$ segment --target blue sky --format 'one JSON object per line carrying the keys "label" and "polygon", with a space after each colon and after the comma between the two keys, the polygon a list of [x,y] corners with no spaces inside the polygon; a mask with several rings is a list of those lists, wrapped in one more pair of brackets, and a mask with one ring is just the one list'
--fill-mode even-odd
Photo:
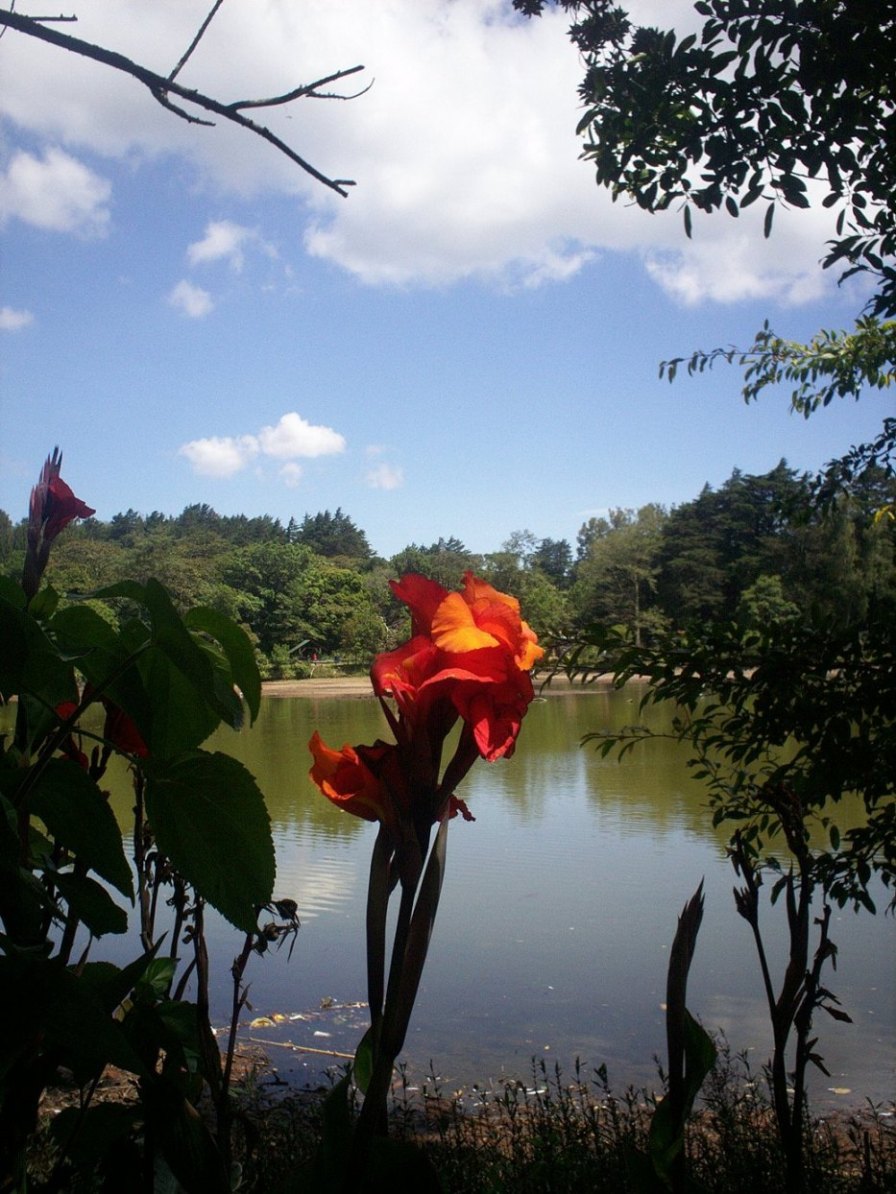
{"label": "blue sky", "polygon": [[[747,217],[699,219],[688,243],[678,214],[650,217],[597,191],[574,136],[580,68],[561,15],[524,23],[500,0],[226,0],[180,81],[223,99],[274,94],[342,67],[366,66],[343,90],[373,85],[351,102],[304,101],[270,112],[270,126],[323,172],[358,181],[347,199],[333,195],[245,130],[190,126],[156,104],[136,82],[10,31],[0,39],[0,232],[0,507],[19,519],[43,458],[56,443],[65,451],[64,477],[104,520],[127,508],[173,514],[200,500],[224,514],[296,516],[340,506],[364,529],[376,553],[389,557],[407,544],[456,535],[473,551],[494,551],[516,529],[573,542],[581,523],[611,507],[682,503],[739,469],[764,473],[781,459],[810,470],[874,433],[893,400],[881,394],[830,407],[807,421],[789,413],[786,393],[745,407],[736,368],[669,384],[656,376],[659,360],[719,344],[747,344],[766,316],[780,334],[797,339],[851,322],[863,299],[818,268],[831,215],[819,209],[778,219],[769,243]],[[64,28],[168,73],[209,8],[207,0],[77,0],[78,25]],[[684,26],[694,17],[684,0],[638,1],[633,14]]]}

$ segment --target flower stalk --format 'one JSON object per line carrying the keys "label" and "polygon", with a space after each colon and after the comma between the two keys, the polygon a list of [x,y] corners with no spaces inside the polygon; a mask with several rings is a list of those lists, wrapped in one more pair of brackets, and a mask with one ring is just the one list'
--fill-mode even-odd
{"label": "flower stalk", "polygon": [[[366,915],[368,994],[371,1024],[356,1053],[352,1076],[363,1097],[343,1186],[354,1190],[366,1169],[373,1140],[387,1131],[387,1102],[395,1061],[402,1049],[422,975],[444,879],[449,822],[459,814],[467,821],[475,819],[455,791],[479,757],[490,762],[513,755],[522,721],[534,694],[529,672],[544,652],[520,613],[518,602],[467,572],[460,592],[449,592],[432,580],[412,573],[390,583],[395,595],[411,609],[412,637],[396,650],[379,655],[371,668],[371,682],[396,741],[331,749],[316,731],[308,745],[314,760],[310,775],[324,795],[344,811],[380,824],[371,859]],[[401,892],[386,976],[388,903],[396,888]],[[450,757],[443,766],[444,744],[459,721],[461,729]]]}

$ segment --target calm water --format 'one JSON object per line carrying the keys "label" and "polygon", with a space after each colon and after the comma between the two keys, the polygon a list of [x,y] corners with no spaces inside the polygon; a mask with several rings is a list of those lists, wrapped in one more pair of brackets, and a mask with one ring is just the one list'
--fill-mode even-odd
{"label": "calm water", "polygon": [[[705,795],[687,773],[681,749],[664,741],[647,744],[619,763],[578,745],[587,730],[622,725],[635,717],[631,691],[551,695],[531,706],[514,759],[475,766],[461,790],[477,821],[451,823],[443,898],[405,1050],[412,1077],[425,1072],[431,1060],[447,1088],[503,1076],[526,1076],[533,1055],[570,1070],[577,1056],[588,1066],[607,1063],[613,1087],[655,1082],[654,1056],[665,1053],[663,1003],[668,952],[682,906],[703,878],[707,905],[689,983],[689,1006],[710,1029],[723,1029],[734,1049],[749,1049],[757,1068],[768,1056],[770,1038],[750,931],[732,909],[733,872],[703,806]],[[285,951],[251,962],[251,1005],[243,1035],[268,1042],[280,1071],[314,1082],[331,1058],[290,1050],[289,1044],[351,1052],[366,1024],[365,1011],[350,1007],[366,998],[363,928],[367,866],[376,828],[334,809],[309,782],[307,742],[314,728],[333,746],[389,736],[372,698],[265,699],[258,725],[244,734],[220,733],[212,743],[243,758],[268,798],[277,850],[277,895],[295,898],[303,924],[289,963]],[[839,969],[826,980],[855,1022],[843,1025],[821,1013],[815,1025],[831,1076],[812,1080],[815,1105],[896,1098],[896,929],[893,917],[834,911],[831,936],[839,948]],[[227,1014],[229,965],[237,947],[236,935],[221,923],[212,923],[212,963],[221,978],[213,1009],[223,1024]],[[278,1014],[293,1018],[273,1027],[249,1028],[250,1018]],[[784,909],[764,909],[771,927]]]}

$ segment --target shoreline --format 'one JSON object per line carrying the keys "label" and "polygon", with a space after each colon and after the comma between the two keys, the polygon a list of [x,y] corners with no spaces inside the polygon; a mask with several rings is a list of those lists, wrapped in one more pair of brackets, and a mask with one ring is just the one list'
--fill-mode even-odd
{"label": "shoreline", "polygon": [[[314,699],[355,697],[359,699],[374,698],[370,679],[366,676],[325,677],[296,680],[270,680],[262,682],[262,696],[276,699],[301,697]],[[564,675],[558,674],[553,676],[547,684],[548,674],[533,676],[536,696],[586,696],[598,691],[604,692],[614,687],[613,676],[603,675],[585,684],[572,681]]]}

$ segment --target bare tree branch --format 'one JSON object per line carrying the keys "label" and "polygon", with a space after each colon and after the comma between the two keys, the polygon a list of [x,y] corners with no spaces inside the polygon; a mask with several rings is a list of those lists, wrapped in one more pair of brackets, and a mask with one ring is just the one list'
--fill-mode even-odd
{"label": "bare tree branch", "polygon": [[[331,179],[315,168],[265,126],[258,124],[242,114],[240,108],[270,106],[289,102],[293,98],[354,98],[350,96],[330,96],[317,91],[319,87],[348,77],[364,69],[361,65],[341,70],[287,94],[267,101],[239,101],[233,104],[225,104],[194,89],[188,89],[116,52],[47,27],[35,19],[7,10],[0,10],[0,26],[10,28],[130,75],[143,84],[160,104],[189,122],[207,125],[215,123],[191,114],[176,104],[171,96],[199,107],[250,131],[268,142],[321,184],[345,197],[355,181],[347,179]],[[216,4],[182,61],[175,69],[174,75],[195,47],[217,8]]]}
{"label": "bare tree branch", "polygon": [[[309,98],[333,100],[352,100],[358,98],[371,89],[372,82],[359,91],[346,95],[329,92],[319,92],[319,88],[327,84],[340,80],[352,71],[339,71],[309,84],[301,86],[282,95],[260,100],[245,100],[232,102],[229,106],[234,111],[256,107],[267,107],[285,104],[299,98]],[[364,68],[358,67],[352,70],[359,70]]]}

